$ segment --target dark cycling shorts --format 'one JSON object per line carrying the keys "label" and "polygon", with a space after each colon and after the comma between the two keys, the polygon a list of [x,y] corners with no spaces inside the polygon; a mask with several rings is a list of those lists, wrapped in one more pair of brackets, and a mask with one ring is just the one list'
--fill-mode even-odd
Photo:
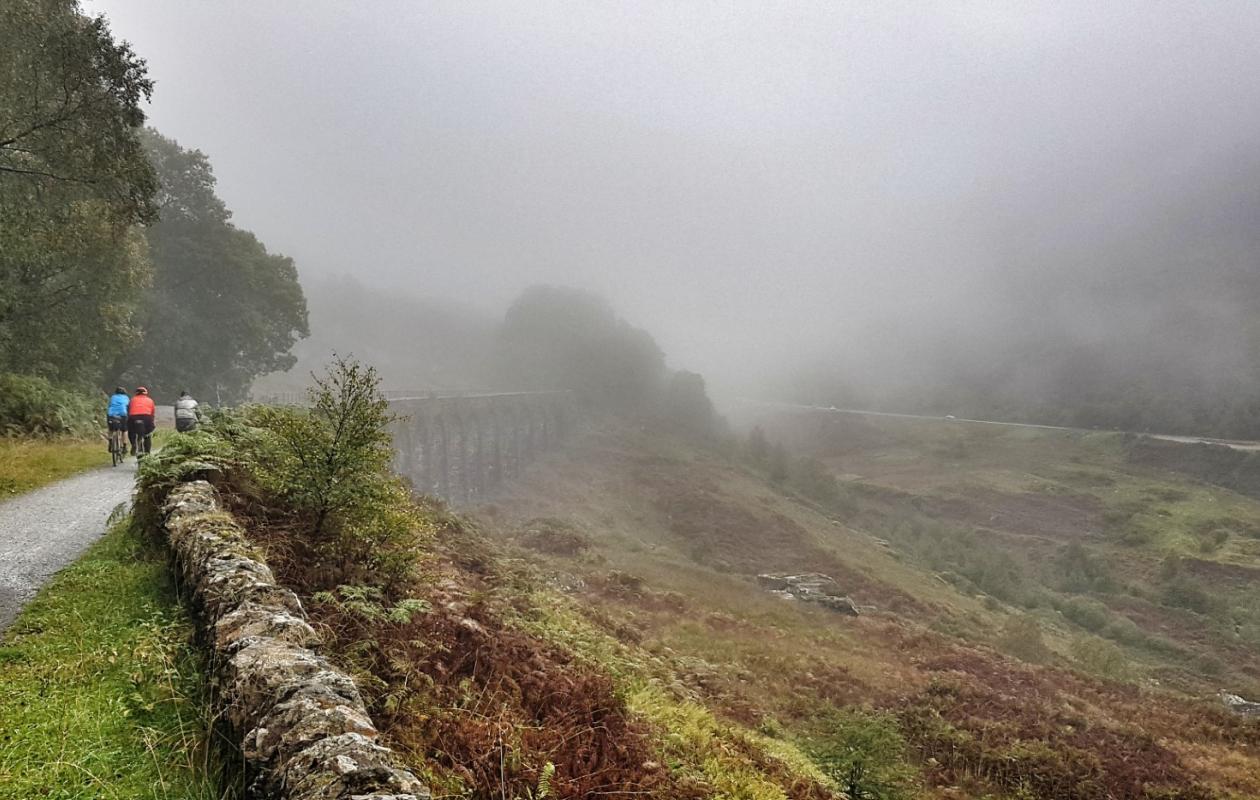
{"label": "dark cycling shorts", "polygon": [[127,431],[127,416],[109,416],[107,422],[109,431]]}
{"label": "dark cycling shorts", "polygon": [[177,432],[185,432],[193,430],[197,427],[197,418],[192,418],[176,417],[175,422]]}
{"label": "dark cycling shorts", "polygon": [[133,415],[128,418],[127,424],[129,432],[133,435],[149,435],[154,431],[155,427],[154,417],[151,415]]}

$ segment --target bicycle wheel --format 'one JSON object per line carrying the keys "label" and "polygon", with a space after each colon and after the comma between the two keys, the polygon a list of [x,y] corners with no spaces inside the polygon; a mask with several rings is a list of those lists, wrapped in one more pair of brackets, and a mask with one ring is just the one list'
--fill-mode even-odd
{"label": "bicycle wheel", "polygon": [[117,444],[117,437],[115,431],[109,431],[108,447],[111,457],[111,465],[116,467],[120,461]]}

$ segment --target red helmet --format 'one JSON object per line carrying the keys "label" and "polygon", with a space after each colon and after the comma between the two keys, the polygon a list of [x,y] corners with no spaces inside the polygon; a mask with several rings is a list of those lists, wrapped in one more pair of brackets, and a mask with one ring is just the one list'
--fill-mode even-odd
{"label": "red helmet", "polygon": [[139,386],[135,389],[137,394],[147,394],[148,392],[147,388],[143,386]]}

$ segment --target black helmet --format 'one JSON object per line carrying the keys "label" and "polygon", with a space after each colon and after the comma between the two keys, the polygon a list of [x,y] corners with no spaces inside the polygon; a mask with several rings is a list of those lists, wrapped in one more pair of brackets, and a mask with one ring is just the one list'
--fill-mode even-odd
{"label": "black helmet", "polygon": [[120,386],[116,386],[114,392],[116,394],[127,394],[126,389]]}

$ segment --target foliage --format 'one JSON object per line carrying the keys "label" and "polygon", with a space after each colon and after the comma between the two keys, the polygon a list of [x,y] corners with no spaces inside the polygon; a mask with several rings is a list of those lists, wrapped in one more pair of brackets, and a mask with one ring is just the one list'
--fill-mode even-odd
{"label": "foliage", "polygon": [[1058,604],[1058,609],[1070,620],[1088,631],[1097,633],[1103,630],[1112,619],[1112,615],[1105,605],[1097,601],[1085,598],[1070,598]]}
{"label": "foliage", "polygon": [[214,192],[215,180],[209,161],[199,150],[188,150],[150,130],[142,137],[161,182],[158,198],[161,209],[159,221],[146,230],[154,271],[152,291],[146,294],[139,316],[144,338],[115,362],[114,373],[148,386],[154,392],[172,394],[184,388],[205,401],[235,402],[243,399],[254,376],[291,367],[295,360],[289,351],[297,339],[309,334],[305,300],[292,259],[271,253],[250,233],[230,224],[231,213]]}
{"label": "foliage", "polygon": [[909,762],[909,752],[895,716],[880,712],[857,709],[833,710],[816,722],[807,749],[810,755],[833,781],[844,790],[849,800],[900,800],[914,796],[914,788],[917,771]]}
{"label": "foliage", "polygon": [[1188,610],[1203,614],[1210,614],[1221,610],[1221,604],[1214,599],[1203,583],[1183,569],[1180,558],[1176,556],[1169,556],[1161,563],[1159,575],[1160,580],[1159,599],[1165,605]]}
{"label": "foliage", "polygon": [[704,378],[697,373],[685,371],[677,371],[670,377],[664,400],[664,416],[670,424],[685,432],[705,437],[714,435],[718,429],[718,419],[713,405],[707,394]]}
{"label": "foliage", "polygon": [[1045,643],[1040,625],[1034,617],[1026,614],[1008,616],[1004,623],[998,644],[1003,650],[1020,659],[1032,663],[1047,663],[1053,655]]}
{"label": "foliage", "polygon": [[1063,547],[1054,563],[1059,586],[1063,592],[1082,593],[1094,591],[1103,592],[1112,591],[1115,587],[1115,582],[1105,561],[1079,542],[1073,541]]}
{"label": "foliage", "polygon": [[1081,636],[1074,639],[1070,648],[1070,655],[1082,668],[1091,673],[1111,680],[1122,681],[1131,679],[1133,674],[1131,664],[1120,648],[1108,641],[1092,636]]}
{"label": "foliage", "polygon": [[149,277],[143,238],[134,226],[154,218],[155,177],[136,136],[145,118],[139,106],[153,88],[143,63],[125,43],[115,42],[103,17],[85,18],[75,0],[10,0],[0,5],[0,370],[18,371],[66,381],[98,378],[104,364],[126,345],[138,295]]}
{"label": "foliage", "polygon": [[238,414],[218,411],[199,431],[175,436],[156,458],[146,459],[141,475],[141,492],[155,499],[186,475],[209,467],[228,471],[234,491],[250,498],[279,528],[294,535],[287,543],[293,565],[310,590],[331,590],[342,584],[391,587],[405,579],[415,561],[414,542],[421,519],[404,486],[391,472],[392,448],[387,425],[392,422],[374,369],[338,357],[325,376],[317,377],[310,393],[310,408],[253,406]]}
{"label": "foliage", "polygon": [[74,435],[83,436],[99,432],[103,427],[102,409],[104,402],[88,395],[56,386],[42,377],[0,373],[0,435]]}
{"label": "foliage", "polygon": [[275,456],[275,461],[263,461],[261,475],[290,508],[310,515],[310,534],[317,537],[326,534],[329,523],[350,521],[350,515],[357,515],[359,503],[372,500],[383,489],[382,476],[388,472],[392,459],[391,438],[386,426],[392,421],[386,400],[378,393],[379,381],[375,369],[337,358],[326,377],[317,377],[309,395],[310,411],[287,408],[258,407],[250,419],[271,434],[280,447],[264,455]]}
{"label": "foliage", "polygon": [[181,610],[162,555],[145,548],[131,529],[117,524],[78,561],[54,577],[0,640],[0,740],[0,798],[6,800],[47,797],[218,798],[213,776],[207,773],[207,749],[210,727],[189,621]]}
{"label": "foliage", "polygon": [[970,529],[952,525],[911,513],[885,529],[889,537],[904,545],[923,563],[934,570],[958,576],[973,586],[1002,600],[1029,608],[1036,607],[1043,599],[1021,565],[1007,551],[986,545],[986,536]]}
{"label": "foliage", "polygon": [[617,316],[607,302],[592,294],[563,287],[537,286],[527,289],[508,310],[499,335],[497,358],[503,381],[512,389],[571,390],[599,407],[625,411],[646,410],[660,398],[666,375],[663,353],[648,332],[631,326]]}

